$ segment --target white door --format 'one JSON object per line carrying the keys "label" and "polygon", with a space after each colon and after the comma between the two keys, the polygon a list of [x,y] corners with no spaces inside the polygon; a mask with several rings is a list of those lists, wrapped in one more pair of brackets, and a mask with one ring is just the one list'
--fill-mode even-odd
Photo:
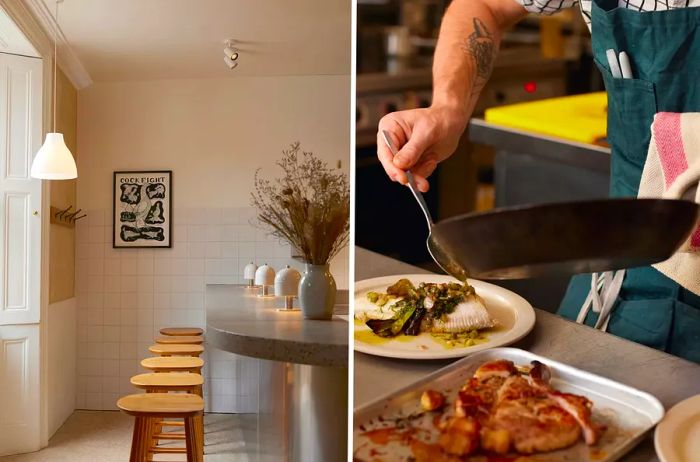
{"label": "white door", "polygon": [[39,348],[41,236],[41,182],[30,177],[31,162],[42,141],[42,59],[0,53],[0,455],[39,450],[40,446],[40,353]]}

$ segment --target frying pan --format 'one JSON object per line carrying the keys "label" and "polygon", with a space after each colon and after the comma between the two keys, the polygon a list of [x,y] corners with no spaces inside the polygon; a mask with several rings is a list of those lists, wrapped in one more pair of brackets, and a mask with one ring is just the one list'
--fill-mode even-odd
{"label": "frying pan", "polygon": [[685,241],[697,225],[700,217],[700,187],[696,188],[695,201],[680,199],[686,191],[700,180],[700,165],[695,165],[677,177],[662,199],[625,198],[511,207],[480,213],[474,213],[454,217],[435,224],[431,230],[434,238],[457,264],[466,270],[471,277],[482,279],[519,279],[553,274],[599,272],[650,265],[670,258]]}
{"label": "frying pan", "polygon": [[466,269],[470,277],[481,279],[519,279],[553,274],[598,272],[649,265],[668,259],[682,245],[694,228],[700,215],[700,204],[687,200],[649,199],[609,199],[503,208],[483,213],[476,213],[457,216],[435,224],[432,231],[436,239],[462,267]]}

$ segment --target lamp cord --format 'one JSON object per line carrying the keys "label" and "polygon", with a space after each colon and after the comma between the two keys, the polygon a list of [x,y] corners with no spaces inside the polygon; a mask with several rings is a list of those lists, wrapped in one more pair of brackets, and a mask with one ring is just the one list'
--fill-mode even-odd
{"label": "lamp cord", "polygon": [[57,46],[58,24],[58,5],[60,1],[56,0],[55,5],[55,11],[54,44],[54,57],[53,88],[53,132],[56,133],[56,116],[57,96],[56,92],[57,86]]}

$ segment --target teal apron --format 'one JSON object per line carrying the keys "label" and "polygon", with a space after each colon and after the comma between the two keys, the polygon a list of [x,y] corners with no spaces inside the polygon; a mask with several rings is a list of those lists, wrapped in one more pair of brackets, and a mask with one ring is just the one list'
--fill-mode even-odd
{"label": "teal apron", "polygon": [[[700,7],[656,12],[640,12],[616,7],[618,0],[592,0],[592,43],[594,58],[603,76],[608,94],[608,140],[612,149],[611,172],[611,196],[636,196],[650,141],[650,128],[655,112],[700,112]],[[628,269],[609,321],[607,332],[700,363],[700,298],[651,267]],[[559,314],[575,320],[591,288],[591,274],[573,277],[559,309]],[[631,61],[634,79],[617,79],[612,77],[606,55],[607,48],[627,52]],[[590,310],[585,320],[588,325],[594,325],[598,314]]]}

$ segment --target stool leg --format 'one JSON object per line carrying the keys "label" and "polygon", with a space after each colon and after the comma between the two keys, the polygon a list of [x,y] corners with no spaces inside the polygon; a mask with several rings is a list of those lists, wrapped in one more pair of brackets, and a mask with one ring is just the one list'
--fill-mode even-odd
{"label": "stool leg", "polygon": [[202,414],[203,415],[197,417],[198,435],[202,452],[204,451],[205,442],[204,429],[204,415]]}
{"label": "stool leg", "polygon": [[156,419],[152,418],[145,418],[146,423],[144,433],[144,460],[147,462],[151,462],[153,459],[153,455],[151,451],[153,447],[152,437],[153,433],[153,426],[155,425]]}
{"label": "stool leg", "polygon": [[[202,447],[203,449],[205,445],[204,432],[204,415],[202,415],[202,416],[199,420],[200,436]],[[192,392],[197,395],[203,398],[203,389],[202,385],[197,385]]]}
{"label": "stool leg", "polygon": [[149,423],[147,417],[136,417],[135,421],[130,458],[130,462],[145,462],[148,454],[148,442],[146,438],[147,436]]}
{"label": "stool leg", "polygon": [[186,446],[187,452],[187,462],[203,462],[203,450],[199,443],[198,430],[196,422],[196,417],[187,417],[185,420]]}
{"label": "stool leg", "polygon": [[138,459],[139,441],[140,433],[139,429],[140,425],[139,417],[136,417],[134,423],[130,457],[129,462],[139,462]]}

